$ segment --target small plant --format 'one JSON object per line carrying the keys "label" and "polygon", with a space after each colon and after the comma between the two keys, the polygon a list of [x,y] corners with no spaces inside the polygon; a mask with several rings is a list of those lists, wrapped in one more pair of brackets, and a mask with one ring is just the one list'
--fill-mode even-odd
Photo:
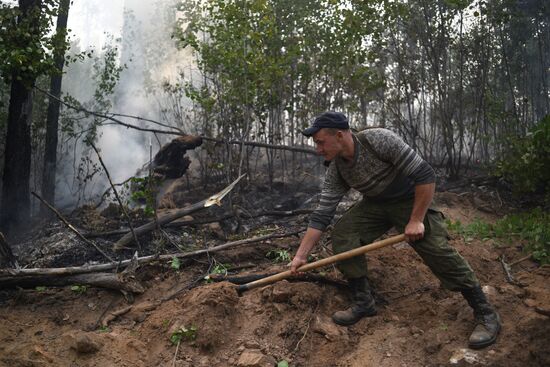
{"label": "small plant", "polygon": [[154,206],[155,200],[154,196],[153,187],[156,187],[158,183],[158,180],[154,178],[144,177],[133,177],[130,181],[132,192],[130,196],[130,200],[135,203],[145,205],[144,209],[144,214],[148,216],[154,216]]}
{"label": "small plant", "polygon": [[287,250],[283,249],[276,249],[278,250],[273,250],[269,251],[266,255],[266,257],[274,261],[275,262],[279,262],[286,263],[292,260],[289,252]]}
{"label": "small plant", "polygon": [[197,327],[193,325],[189,327],[183,326],[174,331],[170,337],[170,340],[173,345],[177,345],[183,341],[188,341],[192,342],[196,339],[197,335]]}
{"label": "small plant", "polygon": [[181,264],[181,262],[179,258],[174,256],[171,261],[171,265],[170,263],[171,268],[175,270],[176,271],[180,270]]}
{"label": "small plant", "polygon": [[110,331],[110,330],[107,325],[103,325],[98,328],[98,332],[102,333],[106,333]]}
{"label": "small plant", "polygon": [[289,367],[289,363],[285,360],[282,360],[278,362],[277,367]]}
{"label": "small plant", "polygon": [[83,285],[74,285],[69,289],[74,292],[78,294],[82,294],[86,292],[87,290],[87,286]]}
{"label": "small plant", "polygon": [[46,291],[47,288],[44,286],[36,286],[35,289],[36,291],[41,292]]}
{"label": "small plant", "polygon": [[228,271],[228,268],[232,265],[228,264],[217,263],[212,270],[211,274],[220,274],[227,275]]}
{"label": "small plant", "polygon": [[518,239],[526,242],[525,250],[532,253],[534,259],[542,264],[550,263],[550,214],[540,208],[537,208],[530,211],[521,213],[508,215],[498,220],[493,224],[487,223],[477,219],[470,224],[466,225],[462,225],[459,221],[453,222],[447,220],[447,227],[448,229],[461,235],[468,242],[474,238],[485,239],[493,237],[499,238],[506,243],[515,243]]}
{"label": "small plant", "polygon": [[218,274],[227,275],[228,271],[228,268],[232,265],[228,264],[216,263],[209,275],[205,276],[204,278],[207,283],[209,283],[213,282],[213,281],[210,276],[210,275],[214,274]]}
{"label": "small plant", "polygon": [[462,234],[464,229],[460,220],[455,221],[449,220],[451,219],[446,219],[445,221],[447,229],[450,231],[460,234]]}

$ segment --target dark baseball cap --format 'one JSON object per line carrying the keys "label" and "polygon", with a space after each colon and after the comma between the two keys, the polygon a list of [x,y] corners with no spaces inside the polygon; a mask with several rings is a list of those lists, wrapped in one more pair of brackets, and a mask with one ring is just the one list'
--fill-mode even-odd
{"label": "dark baseball cap", "polygon": [[340,112],[328,111],[316,117],[311,127],[307,128],[301,133],[309,138],[323,128],[349,129],[349,124],[348,120],[346,116]]}

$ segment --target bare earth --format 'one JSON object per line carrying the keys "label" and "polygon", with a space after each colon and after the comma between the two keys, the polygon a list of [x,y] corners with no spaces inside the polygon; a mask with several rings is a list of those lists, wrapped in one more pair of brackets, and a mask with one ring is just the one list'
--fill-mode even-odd
{"label": "bare earth", "polygon": [[[513,267],[517,284],[506,282],[499,258],[503,252],[510,261],[523,257],[516,246],[504,245],[492,240],[466,240],[454,234],[451,242],[471,264],[503,319],[503,330],[495,345],[481,351],[467,350],[467,338],[473,326],[471,311],[461,296],[440,288],[437,280],[408,245],[400,244],[369,254],[369,273],[379,301],[379,314],[350,327],[338,327],[331,322],[330,315],[348,303],[347,289],[328,284],[284,281],[238,295],[233,284],[199,282],[197,286],[168,301],[162,301],[163,297],[200,276],[202,264],[194,263],[176,273],[164,265],[151,266],[140,270],[140,277],[148,289],[130,305],[118,292],[89,288],[81,294],[69,289],[24,290],[0,292],[0,366],[272,366],[285,359],[291,366],[476,366],[550,366],[550,269],[527,260]],[[284,265],[271,263],[265,256],[267,249],[290,243],[297,245],[296,238],[229,251],[225,256],[235,264],[257,263],[258,267],[248,272],[265,272],[286,269]],[[449,217],[466,223],[477,217],[492,221],[495,217],[478,210],[474,198],[443,192],[438,198],[444,213]],[[182,339],[178,347],[170,342],[170,336],[181,327],[196,327],[195,340]],[[126,311],[103,328],[97,322],[114,311]],[[337,271],[324,268],[324,276],[337,278]]]}

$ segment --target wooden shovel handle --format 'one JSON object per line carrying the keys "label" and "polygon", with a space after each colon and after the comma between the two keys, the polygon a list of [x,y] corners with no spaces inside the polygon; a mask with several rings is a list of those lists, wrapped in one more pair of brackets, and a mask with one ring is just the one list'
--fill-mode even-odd
{"label": "wooden shovel handle", "polygon": [[[405,240],[405,234],[401,234],[386,239],[374,242],[370,244],[323,259],[310,263],[305,264],[296,270],[299,272],[306,272],[315,269],[341,261],[363,254],[370,251],[400,242]],[[292,276],[291,270],[288,270],[262,279],[260,279],[246,284],[240,285],[237,288],[238,292],[242,292],[265,285],[271,284],[290,277]]]}

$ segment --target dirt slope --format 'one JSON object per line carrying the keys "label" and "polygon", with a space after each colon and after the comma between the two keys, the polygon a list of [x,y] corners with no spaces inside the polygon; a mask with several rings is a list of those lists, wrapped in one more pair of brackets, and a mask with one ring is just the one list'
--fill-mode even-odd
{"label": "dirt slope", "polygon": [[[408,245],[402,244],[377,251],[369,256],[369,270],[379,306],[379,315],[361,321],[352,327],[338,327],[331,322],[330,315],[348,302],[346,289],[327,284],[285,281],[238,295],[233,285],[228,283],[203,283],[168,301],[160,300],[181,285],[189,284],[200,276],[204,265],[199,262],[190,264],[178,273],[156,267],[146,268],[140,275],[148,290],[137,298],[129,311],[112,321],[107,328],[101,328],[98,322],[104,314],[127,308],[128,304],[119,293],[98,289],[88,289],[82,293],[64,289],[4,291],[0,294],[0,366],[271,366],[284,359],[292,366],[445,366],[449,365],[526,366],[549,366],[550,318],[542,313],[550,309],[550,269],[527,261],[514,267],[518,284],[508,284],[498,258],[505,251],[509,259],[522,256],[515,247],[498,248],[493,241],[472,241],[466,244],[460,236],[453,236],[452,243],[470,262],[502,316],[504,330],[495,345],[482,351],[466,350],[466,341],[473,324],[471,312],[460,295],[441,289],[435,278]],[[443,194],[439,197],[444,213],[463,222],[479,217],[491,220],[490,216],[476,210],[469,198],[452,194]],[[277,242],[234,251],[226,255],[236,265],[253,261],[260,266],[252,271],[264,272],[284,269],[284,265],[274,265],[265,259],[266,249],[276,247]],[[171,343],[170,336],[181,327],[197,329],[187,333],[178,346]],[[337,271],[332,268],[323,270],[326,277],[338,277]]]}

